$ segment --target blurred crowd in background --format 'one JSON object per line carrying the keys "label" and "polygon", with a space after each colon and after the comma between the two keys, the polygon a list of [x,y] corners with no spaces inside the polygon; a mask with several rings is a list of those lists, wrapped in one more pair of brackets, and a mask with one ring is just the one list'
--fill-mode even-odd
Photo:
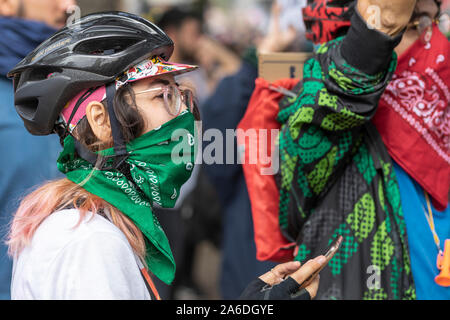
{"label": "blurred crowd in background", "polygon": [[[166,32],[175,44],[175,50],[171,58],[171,62],[197,64],[200,68],[176,80],[194,86],[201,113],[203,129],[214,128],[225,134],[226,129],[235,129],[245,113],[258,74],[257,65],[257,52],[268,51],[312,51],[313,45],[306,41],[300,5],[306,4],[306,0],[284,0],[285,7],[275,7],[272,0],[85,0],[38,1],[32,0],[26,6],[33,9],[26,19],[39,20],[54,28],[61,28],[74,12],[82,16],[97,12],[112,11],[124,11],[140,15],[155,23]],[[191,179],[183,186],[177,206],[172,210],[158,209],[156,214],[169,239],[177,266],[176,281],[169,287],[156,278],[156,285],[163,299],[237,299],[248,283],[272,268],[274,263],[257,261],[250,204],[241,165],[237,164],[197,165]],[[7,175],[3,172],[0,187],[6,191],[0,196],[1,231],[4,236],[15,206],[26,191],[47,179],[55,179],[58,174],[51,150],[58,148],[55,137],[30,137],[24,128],[17,124],[18,119],[10,119],[4,123],[15,123],[14,134],[18,144],[30,141],[29,157],[37,157],[34,161],[18,153],[16,167],[21,169],[22,177],[13,172]],[[0,55],[3,75],[42,41],[43,34],[18,18],[19,26],[8,33],[8,38],[17,40],[17,49],[2,45]],[[9,299],[9,291],[12,263],[6,252],[6,246],[2,245],[0,272],[0,299]],[[4,86],[5,98],[3,102],[13,107],[12,89],[5,77]],[[37,172],[32,167],[39,167],[40,163],[49,169],[47,173]],[[4,127],[3,135],[13,135]],[[30,39],[30,43],[23,43],[23,38]],[[20,186],[14,180],[24,181]],[[50,28],[45,34],[53,34]],[[28,175],[34,171],[33,179]],[[4,8],[9,9],[6,2]]]}
{"label": "blurred crowd in background", "polygon": [[[257,76],[256,48],[267,39],[272,18],[272,0],[150,0],[92,1],[80,0],[78,4],[83,15],[99,11],[116,10],[138,14],[155,23],[164,30],[175,43],[175,50],[171,58],[172,62],[195,64],[201,67],[196,71],[182,76],[177,80],[194,86],[202,115],[203,129],[212,128],[218,129],[224,133],[226,129],[235,129],[243,116],[253,89],[247,83],[253,83]],[[177,265],[177,273],[173,285],[167,286],[156,278],[156,284],[163,299],[237,299],[248,283],[275,265],[274,263],[257,261],[250,205],[242,169],[239,164],[229,165],[197,165],[193,176],[184,186],[176,208],[172,210],[159,209],[156,213],[170,241]],[[301,10],[292,11],[292,7],[307,1],[283,1],[291,10],[278,7],[276,23],[280,29],[295,29],[295,34],[279,47],[284,51],[312,51],[313,45],[305,39]],[[288,27],[286,21],[293,21]],[[244,87],[239,87],[239,79]]]}

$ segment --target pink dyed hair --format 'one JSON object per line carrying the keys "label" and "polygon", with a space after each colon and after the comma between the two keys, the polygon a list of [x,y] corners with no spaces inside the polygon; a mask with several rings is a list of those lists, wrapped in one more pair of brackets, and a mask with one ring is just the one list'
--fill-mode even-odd
{"label": "pink dyed hair", "polygon": [[77,227],[82,221],[88,213],[98,214],[100,209],[107,209],[111,215],[113,223],[124,233],[135,253],[144,261],[146,252],[144,237],[142,233],[130,219],[113,206],[99,197],[90,193],[78,185],[65,178],[46,183],[25,197],[22,201],[12,220],[10,230],[6,243],[8,246],[8,252],[10,256],[17,257],[27,245],[29,245],[36,230],[43,221],[51,214],[71,205],[80,211],[80,219]]}
{"label": "pink dyed hair", "polygon": [[[101,209],[108,210],[112,218],[112,222],[124,233],[134,251],[145,262],[146,247],[143,234],[132,221],[116,208],[99,197],[88,192],[81,186],[74,183],[67,179],[62,179],[46,183],[25,197],[21,202],[13,218],[6,242],[10,256],[17,257],[27,245],[29,245],[36,230],[45,219],[53,213],[69,206],[76,208],[80,211],[80,219],[78,225],[82,222],[88,213],[99,214]],[[134,103],[130,105],[123,101],[126,94],[131,94],[131,89],[123,86],[116,94],[115,106],[119,121],[124,129],[125,138],[129,141],[139,135],[144,127],[143,120]],[[100,142],[93,132],[86,118],[82,118],[73,131],[74,136],[83,144],[92,151],[96,151],[100,148],[107,147],[112,144],[112,140],[104,146]]]}

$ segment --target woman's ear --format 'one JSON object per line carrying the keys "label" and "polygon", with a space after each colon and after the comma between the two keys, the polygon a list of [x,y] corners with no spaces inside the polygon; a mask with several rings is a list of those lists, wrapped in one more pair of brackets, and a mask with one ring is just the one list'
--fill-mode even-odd
{"label": "woman's ear", "polygon": [[86,109],[86,117],[91,128],[98,140],[102,143],[108,144],[111,140],[111,130],[108,113],[105,107],[102,103],[95,101],[89,103]]}

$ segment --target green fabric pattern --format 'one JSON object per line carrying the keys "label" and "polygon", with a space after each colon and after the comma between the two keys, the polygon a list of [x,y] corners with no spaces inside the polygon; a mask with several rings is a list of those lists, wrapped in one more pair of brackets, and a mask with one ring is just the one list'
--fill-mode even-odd
{"label": "green fabric pattern", "polygon": [[[349,227],[347,224],[343,223],[337,229],[334,233],[332,238],[337,238],[338,235],[341,235],[343,237],[343,241],[339,250],[332,259],[329,263],[330,268],[333,275],[337,275],[341,273],[341,270],[346,264],[353,255],[358,249],[358,244]],[[330,239],[330,241],[328,245],[332,244]]]}
{"label": "green fabric pattern", "polygon": [[[303,80],[293,89],[298,93],[297,100],[282,99],[280,109],[277,120],[282,124],[279,140],[281,167],[279,181],[280,196],[279,219],[281,231],[288,240],[297,242],[301,247],[295,260],[304,261],[322,254],[338,235],[342,235],[344,240],[341,248],[322,272],[318,298],[331,298],[330,292],[339,292],[340,299],[414,299],[415,291],[410,266],[405,225],[400,200],[398,185],[390,158],[379,135],[369,122],[375,113],[380,97],[395,71],[397,58],[394,52],[388,69],[376,75],[367,75],[349,65],[340,55],[340,48],[343,38],[339,38],[321,46],[313,57],[305,63]],[[368,271],[371,266],[380,271],[380,288],[368,288],[366,281],[370,276]],[[335,215],[330,219],[312,219],[319,211]],[[344,175],[359,178],[343,180]],[[314,225],[304,226],[310,220],[314,220]],[[312,231],[316,237],[303,233]],[[358,181],[358,185],[351,185],[352,181]]]}
{"label": "green fabric pattern", "polygon": [[363,300],[386,300],[388,299],[388,295],[387,294],[383,288],[378,288],[380,289],[370,289],[364,293]]}
{"label": "green fabric pattern", "polygon": [[371,232],[374,226],[375,220],[375,203],[370,193],[365,193],[362,197],[355,205],[354,211],[347,216],[347,222],[354,233],[359,244],[367,238]]}
{"label": "green fabric pattern", "polygon": [[[174,206],[179,195],[181,186],[188,180],[192,173],[194,162],[195,140],[194,117],[191,113],[186,111],[160,127],[141,136],[127,144],[127,149],[130,157],[125,161],[129,162],[133,182],[128,181],[125,176],[117,171],[101,171],[95,168],[87,161],[78,157],[75,150],[74,138],[69,135],[64,142],[64,148],[58,160],[58,169],[66,175],[68,179],[81,186],[86,190],[110,203],[130,218],[145,235],[147,248],[146,264],[151,272],[168,285],[174,278],[176,266],[168,240],[156,217],[152,211],[152,206],[156,204],[162,207],[170,208]],[[113,148],[98,152],[103,156],[114,155]]]}
{"label": "green fabric pattern", "polygon": [[304,244],[303,244],[299,246],[298,254],[297,255],[294,259],[294,261],[302,261],[306,259],[306,257],[311,253],[310,249],[309,251]]}

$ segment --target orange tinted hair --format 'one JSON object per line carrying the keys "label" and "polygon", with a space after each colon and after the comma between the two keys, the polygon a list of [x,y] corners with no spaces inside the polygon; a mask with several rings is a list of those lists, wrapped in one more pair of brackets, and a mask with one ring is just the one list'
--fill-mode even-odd
{"label": "orange tinted hair", "polygon": [[129,218],[116,208],[101,198],[90,193],[78,185],[65,178],[58,180],[49,182],[45,184],[29,194],[21,201],[20,205],[13,218],[7,241],[9,255],[16,258],[26,246],[29,245],[36,230],[43,221],[51,214],[71,206],[80,211],[80,219],[76,227],[80,224],[89,213],[98,214],[102,214],[100,210],[108,210],[111,216],[113,222],[123,233],[126,237],[135,253],[140,257],[142,261],[145,261],[145,242],[143,234]]}

